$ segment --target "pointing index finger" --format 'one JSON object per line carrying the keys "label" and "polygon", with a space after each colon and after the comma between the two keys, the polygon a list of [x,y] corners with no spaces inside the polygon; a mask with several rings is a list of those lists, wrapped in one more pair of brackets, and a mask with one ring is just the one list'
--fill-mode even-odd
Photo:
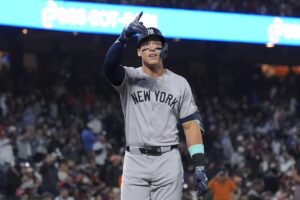
{"label": "pointing index finger", "polygon": [[143,14],[143,12],[140,12],[137,16],[134,21],[137,21],[138,22],[142,16]]}

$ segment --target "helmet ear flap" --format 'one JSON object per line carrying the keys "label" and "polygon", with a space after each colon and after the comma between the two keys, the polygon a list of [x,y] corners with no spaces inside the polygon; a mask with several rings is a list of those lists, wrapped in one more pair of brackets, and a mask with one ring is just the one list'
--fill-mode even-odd
{"label": "helmet ear flap", "polygon": [[163,59],[165,59],[168,55],[168,44],[166,41],[163,45],[163,46],[160,53],[160,57]]}

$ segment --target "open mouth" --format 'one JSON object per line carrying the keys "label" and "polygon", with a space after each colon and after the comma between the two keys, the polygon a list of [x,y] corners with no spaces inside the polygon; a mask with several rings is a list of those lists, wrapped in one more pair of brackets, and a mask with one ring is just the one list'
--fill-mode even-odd
{"label": "open mouth", "polygon": [[157,56],[157,54],[150,54],[149,57],[152,58]]}

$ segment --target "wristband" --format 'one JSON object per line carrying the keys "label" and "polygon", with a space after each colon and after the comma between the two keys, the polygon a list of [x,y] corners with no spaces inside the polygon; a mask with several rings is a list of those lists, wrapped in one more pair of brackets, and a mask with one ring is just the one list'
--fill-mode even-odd
{"label": "wristband", "polygon": [[188,149],[190,156],[193,157],[193,155],[200,153],[200,154],[204,154],[204,145],[202,144],[196,144],[191,146],[188,148]]}
{"label": "wristband", "polygon": [[204,145],[202,144],[196,144],[191,146],[188,149],[190,155],[192,159],[193,163],[195,167],[199,167],[203,168],[204,171],[205,158],[204,160]]}

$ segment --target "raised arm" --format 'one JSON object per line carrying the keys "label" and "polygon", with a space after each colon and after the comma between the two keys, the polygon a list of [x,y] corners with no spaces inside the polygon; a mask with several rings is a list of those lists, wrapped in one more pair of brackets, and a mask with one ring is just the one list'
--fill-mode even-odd
{"label": "raised arm", "polygon": [[139,21],[143,13],[141,12],[130,24],[123,29],[123,31],[116,41],[111,46],[106,54],[103,65],[103,71],[107,79],[108,79],[110,83],[117,86],[121,85],[125,77],[125,70],[120,64],[122,58],[123,52],[125,48],[127,40],[138,33],[141,34],[148,30],[144,27],[142,23],[140,22]]}

